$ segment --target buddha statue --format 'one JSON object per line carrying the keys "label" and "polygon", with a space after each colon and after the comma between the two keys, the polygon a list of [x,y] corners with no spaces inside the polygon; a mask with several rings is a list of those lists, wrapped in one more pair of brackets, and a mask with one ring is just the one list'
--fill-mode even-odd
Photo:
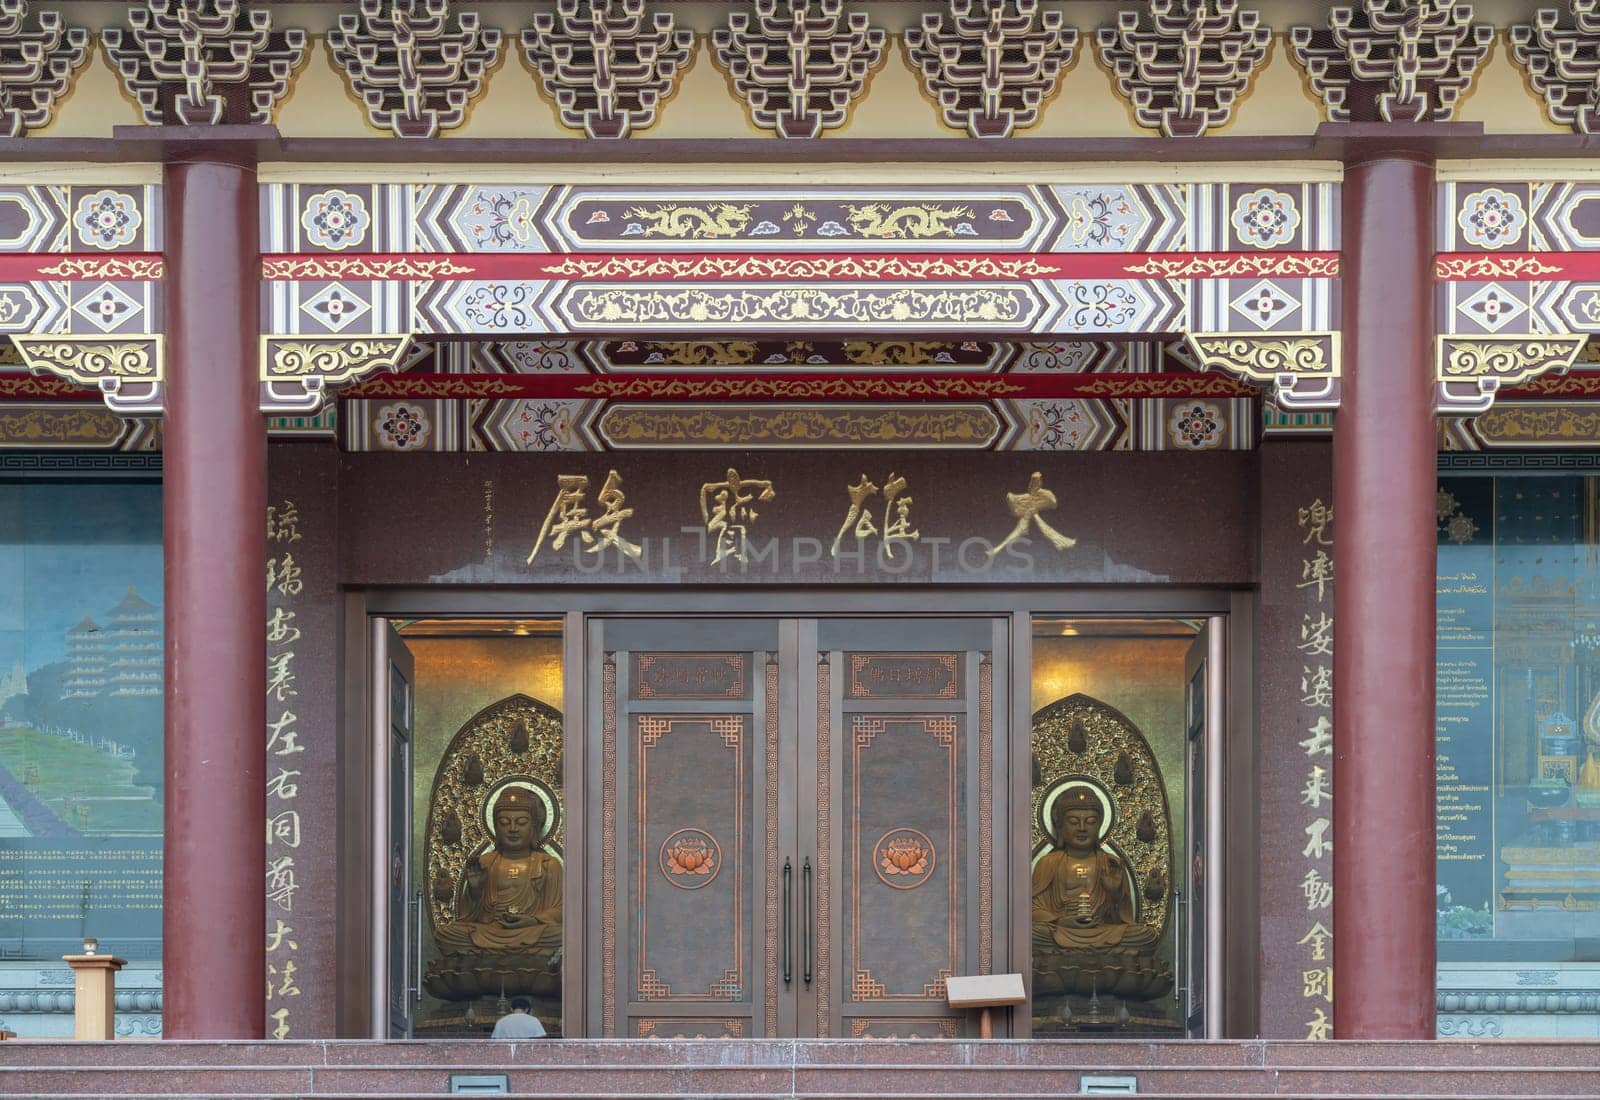
{"label": "buddha statue", "polygon": [[494,848],[468,861],[456,907],[457,920],[437,926],[434,938],[443,956],[496,954],[553,955],[560,950],[562,935],[563,874],[559,859],[537,849],[545,825],[543,804],[522,787],[507,787],[493,807],[491,818]]}
{"label": "buddha statue", "polygon": [[1032,936],[1035,952],[1049,954],[1059,950],[1115,947],[1142,948],[1155,944],[1157,930],[1136,922],[1127,869],[1119,857],[1101,845],[1104,810],[1099,798],[1084,786],[1073,786],[1060,795],[1052,808],[1055,846],[1038,859],[1032,874]]}
{"label": "buddha statue", "polygon": [[1149,1002],[1172,988],[1171,968],[1160,959],[1161,927],[1137,920],[1132,879],[1123,858],[1103,843],[1102,830],[1107,812],[1099,794],[1087,784],[1075,784],[1062,791],[1051,806],[1052,844],[1035,862],[1031,883],[1032,943],[1036,999],[1089,998],[1095,1004],[1121,1006],[1125,1002]]}

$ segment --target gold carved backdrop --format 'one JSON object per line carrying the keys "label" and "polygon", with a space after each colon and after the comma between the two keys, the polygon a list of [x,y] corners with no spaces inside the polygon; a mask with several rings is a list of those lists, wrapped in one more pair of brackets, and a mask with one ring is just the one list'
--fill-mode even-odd
{"label": "gold carved backdrop", "polygon": [[1110,796],[1115,808],[1104,841],[1125,859],[1133,880],[1136,920],[1165,933],[1171,907],[1172,861],[1171,819],[1161,772],[1151,748],[1140,730],[1116,709],[1080,693],[1061,699],[1034,713],[1032,744],[1035,771],[1030,798],[1031,850],[1036,857],[1054,842],[1046,829],[1048,800],[1076,778],[1087,778]]}

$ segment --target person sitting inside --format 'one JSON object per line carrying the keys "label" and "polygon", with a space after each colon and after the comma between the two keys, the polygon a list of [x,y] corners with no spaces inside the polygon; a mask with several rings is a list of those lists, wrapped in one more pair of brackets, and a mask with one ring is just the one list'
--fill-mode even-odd
{"label": "person sitting inside", "polygon": [[518,996],[511,1001],[511,1012],[499,1019],[495,1025],[491,1038],[496,1039],[520,1039],[541,1038],[546,1036],[546,1031],[538,1017],[532,1014],[532,1002],[529,998]]}

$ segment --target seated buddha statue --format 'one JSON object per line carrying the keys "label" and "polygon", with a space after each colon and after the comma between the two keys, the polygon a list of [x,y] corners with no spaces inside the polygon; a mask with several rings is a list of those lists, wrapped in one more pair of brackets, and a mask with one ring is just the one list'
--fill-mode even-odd
{"label": "seated buddha statue", "polygon": [[536,848],[544,827],[543,805],[524,788],[508,787],[494,805],[491,819],[494,847],[468,862],[456,908],[456,919],[435,928],[435,940],[443,956],[498,954],[552,955],[560,949],[562,937],[563,874],[560,860]]}
{"label": "seated buddha statue", "polygon": [[1155,929],[1136,922],[1127,871],[1121,859],[1102,846],[1100,832],[1105,813],[1098,797],[1082,786],[1067,789],[1052,806],[1055,846],[1036,862],[1032,877],[1032,935],[1035,953],[1077,948],[1146,947],[1156,942]]}
{"label": "seated buddha statue", "polygon": [[1049,996],[1112,997],[1145,1002],[1171,989],[1171,969],[1160,958],[1161,928],[1137,919],[1130,876],[1122,858],[1102,843],[1101,830],[1106,812],[1098,796],[1086,786],[1073,786],[1062,792],[1052,807],[1053,845],[1034,864],[1031,884],[1033,953],[1036,994]]}

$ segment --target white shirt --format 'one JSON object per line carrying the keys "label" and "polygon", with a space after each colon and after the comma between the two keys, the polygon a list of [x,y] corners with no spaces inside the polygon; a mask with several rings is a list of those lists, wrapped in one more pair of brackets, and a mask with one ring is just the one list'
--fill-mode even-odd
{"label": "white shirt", "polygon": [[541,1038],[546,1036],[546,1031],[539,1018],[529,1013],[515,1011],[497,1020],[492,1035],[492,1039],[518,1039]]}

